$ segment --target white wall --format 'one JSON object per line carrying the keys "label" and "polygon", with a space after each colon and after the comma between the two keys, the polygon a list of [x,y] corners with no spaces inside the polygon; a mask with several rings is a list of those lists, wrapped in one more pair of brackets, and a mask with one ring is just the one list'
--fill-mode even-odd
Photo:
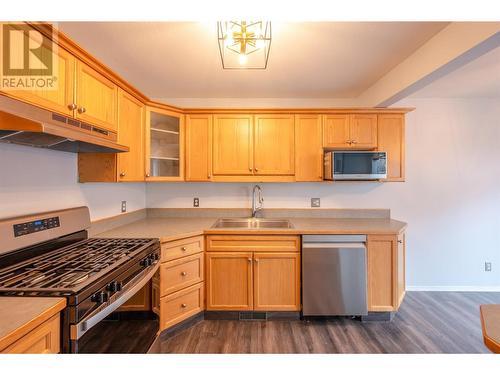
{"label": "white wall", "polygon": [[0,218],[84,205],[89,206],[92,220],[116,215],[120,213],[121,200],[127,200],[127,211],[134,211],[145,207],[145,183],[121,184],[113,184],[95,183],[81,184],[77,183],[77,154],[0,143]]}
{"label": "white wall", "polygon": [[[343,208],[390,208],[393,217],[408,222],[407,243],[407,285],[415,289],[459,289],[463,290],[500,289],[500,100],[488,99],[408,99],[395,106],[412,106],[418,108],[407,116],[406,141],[406,183],[379,183],[355,182],[331,184],[310,183],[284,184],[263,183],[265,207],[309,208],[310,197],[320,197],[322,207]],[[238,183],[213,184],[207,183],[153,183],[147,185],[147,207],[191,207],[193,197],[200,197],[201,207],[249,207],[252,184]],[[493,262],[493,272],[484,272],[484,261]]]}

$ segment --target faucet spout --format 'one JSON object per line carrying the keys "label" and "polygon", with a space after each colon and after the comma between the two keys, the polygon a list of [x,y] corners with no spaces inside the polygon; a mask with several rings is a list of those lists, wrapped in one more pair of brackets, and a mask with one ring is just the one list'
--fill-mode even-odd
{"label": "faucet spout", "polygon": [[263,202],[264,200],[262,196],[262,190],[260,186],[259,185],[255,185],[253,189],[252,198],[252,218],[255,218],[257,214],[257,211],[261,210],[263,206]]}

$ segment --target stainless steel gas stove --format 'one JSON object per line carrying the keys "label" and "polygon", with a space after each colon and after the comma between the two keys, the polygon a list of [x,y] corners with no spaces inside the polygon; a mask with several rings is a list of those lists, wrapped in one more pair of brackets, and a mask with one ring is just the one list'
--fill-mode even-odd
{"label": "stainless steel gas stove", "polygon": [[[87,206],[70,209],[0,220],[0,295],[19,296],[57,296],[67,298],[67,306],[63,313],[62,326],[62,351],[71,353],[86,352],[86,348],[99,348],[97,331],[104,330],[102,326],[104,320],[119,307],[149,282],[159,267],[160,249],[159,239],[122,239],[88,238],[87,230],[90,225],[89,212]],[[158,330],[157,323],[147,327]],[[91,337],[94,342],[89,343],[85,336]]]}

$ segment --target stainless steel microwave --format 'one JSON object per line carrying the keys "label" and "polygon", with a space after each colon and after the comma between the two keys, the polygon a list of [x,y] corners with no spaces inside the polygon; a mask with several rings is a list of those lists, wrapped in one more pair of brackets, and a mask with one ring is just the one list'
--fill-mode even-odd
{"label": "stainless steel microwave", "polygon": [[324,178],[327,180],[375,180],[387,178],[387,156],[386,152],[372,151],[327,151],[324,156]]}

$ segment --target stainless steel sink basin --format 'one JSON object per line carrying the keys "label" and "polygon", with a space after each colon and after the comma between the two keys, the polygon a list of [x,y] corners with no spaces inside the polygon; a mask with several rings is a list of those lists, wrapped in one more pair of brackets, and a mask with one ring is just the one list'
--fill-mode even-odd
{"label": "stainless steel sink basin", "polygon": [[293,227],[289,220],[283,219],[272,219],[250,218],[223,218],[218,220],[211,228],[231,228],[254,229],[289,229]]}

